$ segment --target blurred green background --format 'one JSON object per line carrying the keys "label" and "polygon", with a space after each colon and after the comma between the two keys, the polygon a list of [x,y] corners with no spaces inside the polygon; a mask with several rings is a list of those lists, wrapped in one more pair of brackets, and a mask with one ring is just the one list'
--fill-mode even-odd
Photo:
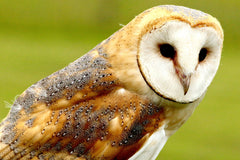
{"label": "blurred green background", "polygon": [[88,51],[121,27],[120,24],[126,24],[138,14],[144,10],[157,5],[166,4],[172,4],[181,5],[201,10],[210,14],[218,18],[222,25],[225,32],[225,37],[224,46],[221,64],[218,72],[203,101],[196,110],[191,118],[169,140],[157,159],[174,160],[207,160],[211,159],[224,160],[229,160],[240,159],[240,107],[239,109],[240,89],[239,85],[240,79],[240,53],[239,55],[240,43],[240,1],[236,0],[201,0],[196,1],[176,0],[91,0],[87,1],[79,0],[23,0],[19,1],[5,0],[0,0],[0,119],[4,118],[9,110],[9,106],[13,103],[15,96],[20,94],[33,83],[62,68]]}

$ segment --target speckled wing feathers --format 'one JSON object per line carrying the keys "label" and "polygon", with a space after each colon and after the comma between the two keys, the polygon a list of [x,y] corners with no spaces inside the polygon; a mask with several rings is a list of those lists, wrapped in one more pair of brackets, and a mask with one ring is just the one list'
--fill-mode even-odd
{"label": "speckled wing feathers", "polygon": [[149,136],[161,125],[164,118],[162,112],[164,111],[137,94],[125,90],[111,71],[111,66],[104,55],[97,50],[93,50],[92,52],[85,55],[65,68],[36,83],[19,96],[15,102],[8,117],[1,123],[0,130],[0,159],[63,159],[127,159],[139,150]]}

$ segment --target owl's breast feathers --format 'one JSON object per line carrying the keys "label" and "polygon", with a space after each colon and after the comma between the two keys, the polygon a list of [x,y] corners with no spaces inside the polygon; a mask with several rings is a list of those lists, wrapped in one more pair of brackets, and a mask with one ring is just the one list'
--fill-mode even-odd
{"label": "owl's breast feathers", "polygon": [[20,95],[14,103],[8,116],[0,125],[0,158],[5,160],[10,159],[59,159],[63,158],[72,159],[126,159],[130,157],[140,149],[144,143],[157,129],[163,125],[164,116],[163,114],[164,110],[142,96],[127,90],[122,85],[118,78],[112,73],[111,64],[107,61],[106,54],[101,53],[97,50],[93,50],[63,69],[49,76],[33,85]]}

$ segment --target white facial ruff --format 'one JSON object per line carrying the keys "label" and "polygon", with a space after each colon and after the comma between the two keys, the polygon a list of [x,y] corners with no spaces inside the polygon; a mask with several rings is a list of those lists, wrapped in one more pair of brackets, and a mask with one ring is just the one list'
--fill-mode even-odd
{"label": "white facial ruff", "polygon": [[[138,61],[142,75],[149,86],[159,95],[167,99],[181,103],[187,103],[192,102],[201,97],[204,93],[211,82],[216,72],[219,65],[221,53],[222,40],[215,29],[210,27],[193,28],[187,23],[179,21],[169,21],[163,25],[163,26],[144,35],[140,43],[140,47],[138,55]],[[175,48],[177,59],[176,57],[177,62],[185,74],[191,74],[190,84],[189,89],[186,95],[184,93],[183,87],[176,72],[175,65],[172,59],[168,58],[162,56],[159,49],[159,44],[169,44]],[[199,53],[202,48],[208,48],[208,54],[205,60],[199,63]]]}

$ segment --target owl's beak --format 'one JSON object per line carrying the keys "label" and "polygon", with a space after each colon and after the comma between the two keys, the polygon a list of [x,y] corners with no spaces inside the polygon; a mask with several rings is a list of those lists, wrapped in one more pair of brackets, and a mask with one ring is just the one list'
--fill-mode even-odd
{"label": "owl's beak", "polygon": [[184,95],[186,95],[189,89],[190,83],[191,74],[186,75],[184,74],[179,74],[180,81],[183,87],[184,93]]}
{"label": "owl's beak", "polygon": [[190,84],[191,74],[185,74],[181,69],[177,68],[176,67],[176,72],[180,80],[181,85],[182,84],[184,92],[184,95],[186,95],[189,89]]}

